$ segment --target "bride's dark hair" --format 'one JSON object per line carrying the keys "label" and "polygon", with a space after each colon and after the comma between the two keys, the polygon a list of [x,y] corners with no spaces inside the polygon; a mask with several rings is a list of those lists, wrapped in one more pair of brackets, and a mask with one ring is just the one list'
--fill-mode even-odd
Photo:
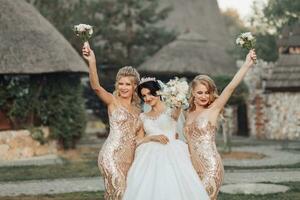
{"label": "bride's dark hair", "polygon": [[150,94],[154,96],[158,96],[157,91],[159,91],[161,88],[159,84],[156,80],[150,80],[152,81],[147,81],[142,83],[138,85],[137,89],[137,93],[141,100],[143,100],[143,95],[142,97],[141,90],[144,88],[146,88],[150,90]]}

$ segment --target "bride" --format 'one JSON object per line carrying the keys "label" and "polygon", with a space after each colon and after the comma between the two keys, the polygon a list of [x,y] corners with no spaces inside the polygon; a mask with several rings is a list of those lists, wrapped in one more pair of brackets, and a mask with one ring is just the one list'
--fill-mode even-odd
{"label": "bride", "polygon": [[138,87],[138,94],[145,103],[151,106],[151,110],[146,113],[142,113],[140,117],[143,123],[143,130],[138,134],[137,143],[137,147],[134,160],[127,177],[127,187],[124,195],[123,200],[205,200],[209,198],[201,181],[192,165],[187,145],[180,140],[176,140],[176,127],[177,119],[180,113],[180,109],[170,109],[164,104],[156,93],[160,88],[159,83],[153,78],[143,78]]}

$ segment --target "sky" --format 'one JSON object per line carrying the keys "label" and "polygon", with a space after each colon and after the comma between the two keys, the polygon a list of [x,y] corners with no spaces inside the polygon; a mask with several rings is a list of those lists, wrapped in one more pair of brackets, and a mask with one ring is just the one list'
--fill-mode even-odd
{"label": "sky", "polygon": [[[228,8],[233,8],[237,10],[243,20],[245,20],[247,17],[251,15],[252,9],[252,5],[255,0],[217,0],[220,8],[221,10],[225,10]],[[261,0],[258,2],[265,2],[268,0]]]}

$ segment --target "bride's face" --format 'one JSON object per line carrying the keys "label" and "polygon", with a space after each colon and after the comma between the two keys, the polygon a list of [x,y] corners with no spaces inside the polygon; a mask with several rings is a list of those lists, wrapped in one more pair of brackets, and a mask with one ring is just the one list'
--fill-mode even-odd
{"label": "bride's face", "polygon": [[154,96],[152,95],[150,90],[147,88],[142,88],[141,91],[142,97],[145,103],[151,106],[152,107],[156,105],[160,100],[160,96]]}
{"label": "bride's face", "polygon": [[204,85],[200,83],[198,84],[197,84],[193,91],[194,101],[194,102],[196,105],[205,107],[208,106],[210,97],[210,92],[209,92],[207,87]]}

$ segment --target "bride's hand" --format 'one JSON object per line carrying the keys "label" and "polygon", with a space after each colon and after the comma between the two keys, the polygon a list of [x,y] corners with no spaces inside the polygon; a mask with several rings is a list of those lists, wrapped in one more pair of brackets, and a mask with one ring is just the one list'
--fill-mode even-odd
{"label": "bride's hand", "polygon": [[152,137],[152,141],[158,142],[163,144],[167,144],[169,141],[168,137],[167,137],[164,135],[156,135]]}

